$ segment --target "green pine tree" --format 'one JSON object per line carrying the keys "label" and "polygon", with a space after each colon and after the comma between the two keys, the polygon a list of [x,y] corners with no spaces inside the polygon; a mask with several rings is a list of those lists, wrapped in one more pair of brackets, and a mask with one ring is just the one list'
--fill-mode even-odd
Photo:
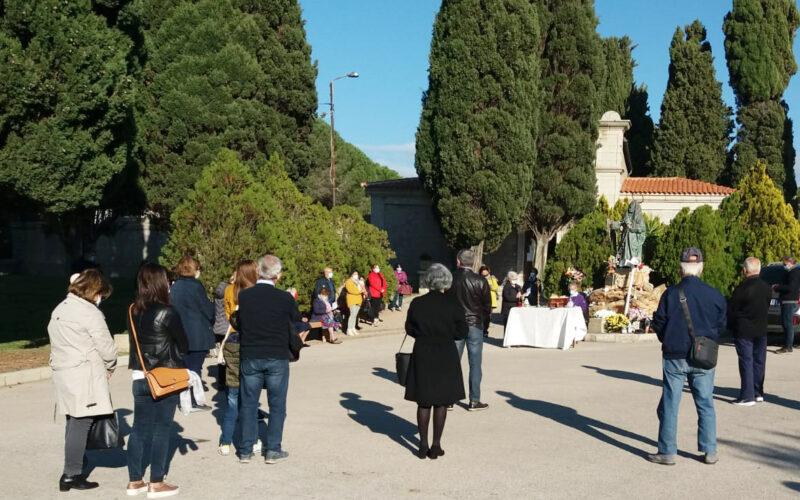
{"label": "green pine tree", "polygon": [[710,43],[706,39],[706,28],[696,19],[684,32],[680,27],[676,29],[670,48],[669,78],[661,109],[661,118],[655,134],[651,161],[654,175],[687,177],[708,182],[717,182],[725,166],[732,128],[731,109],[722,102],[721,83],[716,80]]}
{"label": "green pine tree", "polygon": [[[370,200],[361,184],[365,182],[399,179],[399,174],[391,169],[372,161],[358,148],[342,139],[339,134],[335,132],[337,205],[341,204],[355,207],[363,216],[370,213]],[[307,177],[301,180],[303,192],[326,207],[330,207],[332,203],[332,188],[330,176],[330,126],[318,118],[315,122],[309,138],[311,145],[311,169]]]}
{"label": "green pine tree", "polygon": [[790,201],[795,196],[796,186],[794,175],[794,147],[787,139],[791,139],[791,122],[786,119],[786,103],[781,99],[791,77],[798,69],[792,50],[795,34],[800,24],[800,13],[794,0],[734,0],[732,10],[727,14],[723,26],[726,53],[731,85],[735,93],[737,104],[737,141],[732,150],[733,160],[727,176],[731,185],[736,184],[759,158],[765,161],[768,174],[778,186],[782,188],[785,199]]}
{"label": "green pine tree", "polygon": [[[204,271],[200,279],[210,293],[220,281],[227,280],[236,263],[243,258],[256,259],[265,253],[277,255],[283,262],[282,287],[296,287],[299,293],[298,302],[303,307],[309,307],[310,290],[322,266],[330,266],[341,279],[355,269],[365,273],[375,263],[389,270],[388,260],[395,256],[388,246],[386,233],[365,222],[354,207],[338,207],[332,212],[301,194],[286,173],[282,162],[277,154],[255,169],[239,160],[236,153],[223,148],[215,159],[204,169],[193,188],[172,214],[172,229],[169,240],[163,249],[161,263],[173,267],[183,254],[199,255]],[[387,272],[387,278],[394,287],[394,276]]]}
{"label": "green pine tree", "polygon": [[[121,203],[119,194],[128,176],[133,150],[130,138],[133,129],[132,106],[135,84],[128,72],[128,59],[134,43],[114,24],[122,2],[118,2],[115,8],[106,8],[88,0],[69,2],[45,0],[35,2],[7,0],[0,3],[0,156],[0,183],[15,191],[24,203],[35,212],[42,212],[55,223],[71,254],[80,253],[80,243],[91,243],[98,235],[95,214],[96,209],[114,209],[116,214],[126,203]],[[126,190],[126,202],[135,203],[137,196],[132,190]]]}
{"label": "green pine tree", "polygon": [[526,215],[526,222],[535,239],[535,250],[534,266],[544,273],[547,257],[547,248],[550,241],[561,228],[591,211],[595,204],[596,182],[594,167],[598,122],[602,112],[603,95],[600,89],[604,82],[605,74],[602,42],[596,31],[597,21],[591,0],[538,0],[542,38],[538,49],[541,56],[542,107],[541,130],[537,144],[539,157],[534,170],[530,205]]}
{"label": "green pine tree", "polygon": [[[305,175],[310,165],[310,148],[308,141],[316,105],[315,77],[316,69],[310,60],[310,48],[305,40],[300,9],[295,0],[264,2],[229,0],[174,1],[168,10],[156,0],[145,0],[138,6],[142,24],[146,57],[139,117],[140,139],[143,152],[142,180],[149,208],[162,217],[169,215],[191,188],[203,167],[211,162],[222,148],[235,149],[250,166],[263,164],[271,153],[279,153],[290,176],[296,180]],[[154,19],[146,18],[152,11]]]}
{"label": "green pine tree", "polygon": [[429,87],[423,97],[422,115],[417,134],[415,166],[423,184],[431,195],[447,241],[454,248],[476,246],[479,250],[494,251],[515,227],[528,202],[532,168],[536,161],[535,143],[538,130],[539,83],[538,46],[539,34],[536,11],[529,0],[444,0],[436,18],[430,56]]}

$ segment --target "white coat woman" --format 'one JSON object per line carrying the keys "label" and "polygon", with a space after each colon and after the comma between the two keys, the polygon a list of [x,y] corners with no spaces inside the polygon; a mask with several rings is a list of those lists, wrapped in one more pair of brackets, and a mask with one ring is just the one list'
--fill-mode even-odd
{"label": "white coat woman", "polygon": [[107,279],[96,269],[86,269],[69,284],[67,297],[53,310],[48,328],[51,349],[50,362],[58,412],[66,415],[65,462],[63,473],[59,481],[60,491],[92,489],[97,487],[99,483],[87,481],[82,471],[83,461],[89,429],[95,417],[113,413],[109,390],[108,380],[116,367],[117,351],[113,338],[106,324],[104,316],[98,307],[101,300],[110,296],[112,289]]}

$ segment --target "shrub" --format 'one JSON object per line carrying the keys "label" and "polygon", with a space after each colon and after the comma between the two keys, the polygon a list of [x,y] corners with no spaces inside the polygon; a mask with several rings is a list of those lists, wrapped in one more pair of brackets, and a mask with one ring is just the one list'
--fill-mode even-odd
{"label": "shrub", "polygon": [[[386,234],[365,222],[353,207],[339,207],[331,212],[300,193],[283,169],[282,161],[275,155],[253,174],[230,150],[223,150],[210,165],[205,168],[194,188],[172,215],[173,230],[163,252],[162,263],[167,266],[174,265],[183,254],[192,254],[199,258],[204,269],[200,279],[209,292],[221,281],[227,280],[236,263],[243,258],[256,259],[267,252],[276,255],[283,260],[283,276],[280,286],[298,288],[298,301],[302,308],[309,305],[311,286],[327,264],[341,279],[354,268],[366,274],[371,263],[378,263],[385,271],[391,269],[387,261],[395,255],[389,248]],[[386,279],[393,283],[393,277],[388,272]]]}

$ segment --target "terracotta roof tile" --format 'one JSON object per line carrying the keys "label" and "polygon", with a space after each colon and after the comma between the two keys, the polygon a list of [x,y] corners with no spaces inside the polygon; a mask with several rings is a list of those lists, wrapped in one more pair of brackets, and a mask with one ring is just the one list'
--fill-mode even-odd
{"label": "terracotta roof tile", "polygon": [[624,180],[620,191],[623,193],[640,194],[669,194],[700,195],[728,195],[736,191],[735,189],[701,181],[678,177],[629,177]]}

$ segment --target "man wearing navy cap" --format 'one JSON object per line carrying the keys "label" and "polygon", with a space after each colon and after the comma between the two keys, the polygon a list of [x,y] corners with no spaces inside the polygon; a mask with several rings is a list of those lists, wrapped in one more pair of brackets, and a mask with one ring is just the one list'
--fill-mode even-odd
{"label": "man wearing navy cap", "polygon": [[679,287],[684,291],[696,337],[707,337],[716,341],[726,327],[726,301],[719,291],[700,280],[703,269],[703,257],[701,251],[693,246],[682,251],[680,266],[682,280],[680,284],[669,287],[661,297],[652,325],[662,345],[663,386],[661,399],[657,411],[659,422],[658,453],[646,456],[650,462],[665,465],[674,465],[677,452],[677,429],[678,411],[683,387],[687,379],[692,392],[699,419],[698,432],[698,447],[706,464],[713,464],[717,462],[716,422],[713,397],[714,377],[715,370],[698,368],[689,365],[688,358],[691,347],[691,340],[685,315],[680,302]]}

